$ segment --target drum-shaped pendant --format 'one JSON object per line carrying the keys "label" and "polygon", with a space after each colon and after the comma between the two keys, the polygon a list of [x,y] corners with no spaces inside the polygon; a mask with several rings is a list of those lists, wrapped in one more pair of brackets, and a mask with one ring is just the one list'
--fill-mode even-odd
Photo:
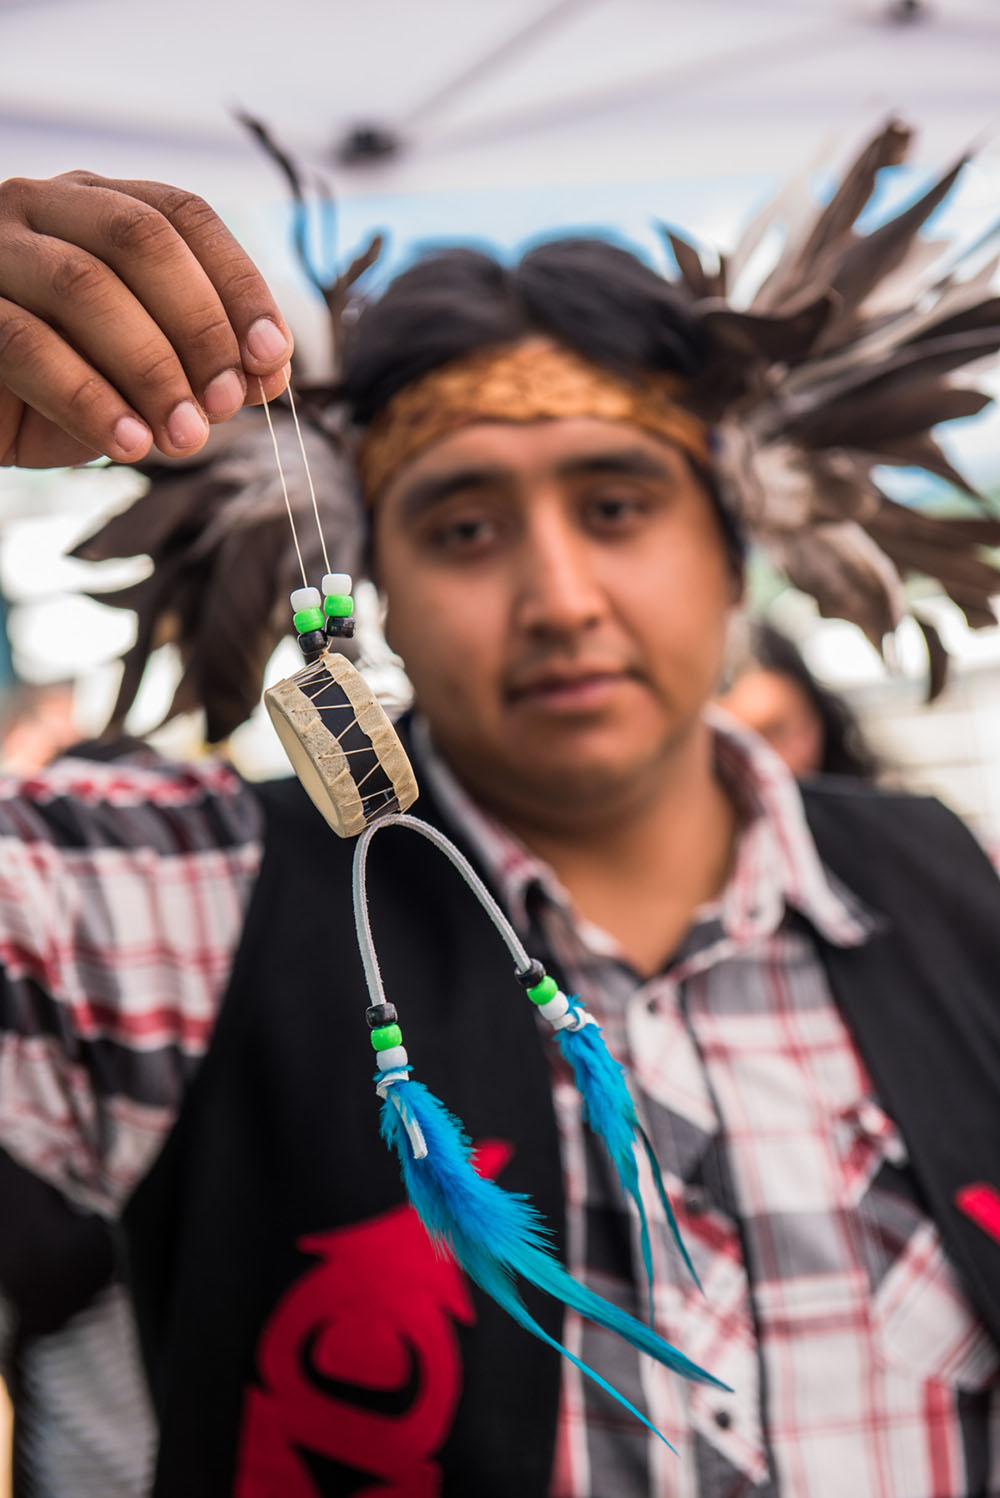
{"label": "drum-shaped pendant", "polygon": [[417,798],[418,790],[413,771],[393,727],[367,683],[343,655],[327,652],[292,676],[276,684],[265,693],[266,707],[294,770],[320,813],[340,837],[355,837],[384,812],[407,810]]}

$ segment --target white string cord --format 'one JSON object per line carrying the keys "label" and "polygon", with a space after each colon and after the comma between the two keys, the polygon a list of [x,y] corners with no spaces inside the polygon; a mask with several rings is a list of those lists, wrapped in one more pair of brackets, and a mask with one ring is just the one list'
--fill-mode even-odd
{"label": "white string cord", "polygon": [[296,528],[278,443],[267,399],[260,381],[260,392],[273,447],[280,481],[304,587],[309,586]]}
{"label": "white string cord", "polygon": [[465,857],[446,836],[424,821],[409,814],[390,813],[377,820],[362,833],[356,845],[353,866],[353,901],[357,938],[368,990],[373,1005],[386,1003],[385,992],[374,944],[367,898],[366,880],[368,849],[374,835],[382,828],[395,825],[418,832],[438,848],[451,862],[486,912],[512,956],[518,974],[526,973],[531,966],[531,959],[496,901]]}
{"label": "white string cord", "polygon": [[324,561],[325,571],[328,575],[332,570],[330,564],[325,538],[320,517],[317,498],[312,478],[305,445],[300,425],[291,384],[286,389],[292,414],[311,499],[317,529]]}

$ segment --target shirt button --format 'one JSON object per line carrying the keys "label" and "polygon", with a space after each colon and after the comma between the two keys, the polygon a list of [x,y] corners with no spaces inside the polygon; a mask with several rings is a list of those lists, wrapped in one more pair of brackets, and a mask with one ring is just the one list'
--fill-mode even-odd
{"label": "shirt button", "polygon": [[685,1188],[683,1195],[683,1204],[686,1211],[691,1215],[700,1215],[708,1210],[709,1202],[707,1193],[703,1187],[696,1185],[692,1185]]}

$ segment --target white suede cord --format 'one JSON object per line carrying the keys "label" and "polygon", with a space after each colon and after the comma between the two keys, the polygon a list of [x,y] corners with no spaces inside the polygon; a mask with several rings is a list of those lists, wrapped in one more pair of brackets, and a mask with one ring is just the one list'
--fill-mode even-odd
{"label": "white suede cord", "polygon": [[384,827],[399,826],[417,832],[437,847],[451,862],[488,915],[512,957],[518,974],[526,973],[531,966],[531,960],[500,907],[466,858],[443,833],[420,819],[409,814],[392,813],[379,818],[360,835],[357,841],[353,866],[353,901],[357,937],[371,1004],[375,1005],[387,1003],[373,938],[367,898],[366,877],[368,849],[374,835]]}

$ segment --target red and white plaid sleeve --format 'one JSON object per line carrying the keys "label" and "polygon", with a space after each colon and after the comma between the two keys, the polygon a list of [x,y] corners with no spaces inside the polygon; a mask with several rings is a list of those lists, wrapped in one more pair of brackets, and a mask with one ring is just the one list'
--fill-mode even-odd
{"label": "red and white plaid sleeve", "polygon": [[193,765],[98,763],[68,757],[31,779],[0,779],[0,1146],[82,1204],[113,1215],[151,1165],[178,1111],[186,1085],[208,1046],[261,857],[261,815],[253,794],[231,769],[216,762]]}

